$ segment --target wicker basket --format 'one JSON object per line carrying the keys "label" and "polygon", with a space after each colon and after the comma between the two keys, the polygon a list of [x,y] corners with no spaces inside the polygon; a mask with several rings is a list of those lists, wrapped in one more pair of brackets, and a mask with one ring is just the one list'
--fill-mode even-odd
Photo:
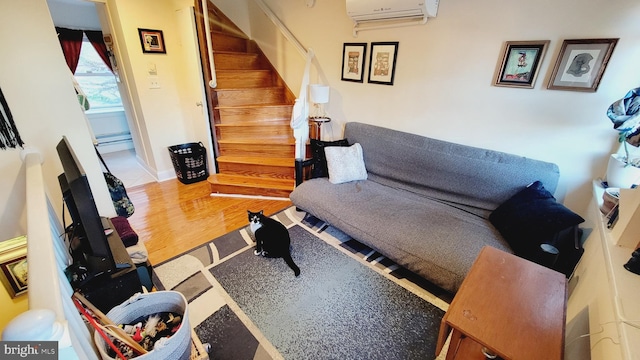
{"label": "wicker basket", "polygon": [[178,179],[185,184],[189,184],[204,180],[209,176],[208,171],[206,153],[206,149],[202,143],[188,143],[179,145],[169,146],[168,148],[175,171]]}
{"label": "wicker basket", "polygon": [[[182,323],[179,329],[165,342],[164,346],[155,348],[146,354],[137,357],[134,359],[145,360],[163,360],[167,359],[186,360],[191,359],[192,347],[192,341],[191,337],[192,333],[189,322],[187,301],[181,293],[174,291],[159,291],[146,294],[137,294],[133,296],[128,300],[110,310],[106,315],[114,324],[127,324],[141,317],[150,315],[161,312],[173,312],[182,314]],[[114,360],[107,353],[108,346],[99,334],[95,331],[94,336],[94,341],[103,360]]]}

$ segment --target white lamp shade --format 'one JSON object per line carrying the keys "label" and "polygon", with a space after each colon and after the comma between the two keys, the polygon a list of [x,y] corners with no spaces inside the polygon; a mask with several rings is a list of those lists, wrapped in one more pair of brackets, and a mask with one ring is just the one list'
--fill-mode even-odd
{"label": "white lamp shade", "polygon": [[329,102],[330,87],[326,85],[312,84],[310,87],[310,96],[311,102],[319,104],[324,104]]}

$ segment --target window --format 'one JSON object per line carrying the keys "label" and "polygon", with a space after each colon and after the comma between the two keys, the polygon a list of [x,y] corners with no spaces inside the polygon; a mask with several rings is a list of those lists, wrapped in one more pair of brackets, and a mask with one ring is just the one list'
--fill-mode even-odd
{"label": "window", "polygon": [[80,86],[87,96],[90,106],[90,111],[95,110],[122,110],[122,103],[115,76],[105,64],[87,38],[84,36],[78,65],[74,75]]}

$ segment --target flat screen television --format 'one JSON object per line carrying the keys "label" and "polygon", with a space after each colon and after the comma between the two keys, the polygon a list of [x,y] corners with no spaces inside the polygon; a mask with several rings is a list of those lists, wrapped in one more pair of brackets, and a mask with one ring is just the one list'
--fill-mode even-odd
{"label": "flat screen television", "polygon": [[101,218],[98,212],[90,186],[85,172],[66,137],[63,138],[56,147],[64,172],[58,178],[63,195],[63,199],[72,219],[71,227],[73,236],[71,254],[75,263],[86,267],[88,272],[93,276],[105,273],[111,273],[117,270]]}

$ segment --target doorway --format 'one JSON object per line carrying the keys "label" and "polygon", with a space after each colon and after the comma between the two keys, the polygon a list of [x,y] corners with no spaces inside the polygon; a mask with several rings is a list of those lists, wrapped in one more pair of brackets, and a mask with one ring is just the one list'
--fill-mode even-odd
{"label": "doorway", "polygon": [[[95,50],[85,35],[81,49],[79,64],[74,77],[89,100],[89,109],[84,113],[93,138],[93,141],[109,169],[114,175],[122,180],[126,188],[157,181],[141,164],[135,148],[135,133],[131,131],[129,119],[123,103],[126,99],[120,92],[122,85],[117,70],[112,72]],[[100,30],[107,35],[110,31],[104,29],[105,24],[101,23],[99,12],[106,12],[105,4],[79,0],[47,0],[48,5],[53,22],[56,27],[82,30]],[[109,50],[112,44],[107,43]],[[111,61],[112,68],[115,62]]]}

